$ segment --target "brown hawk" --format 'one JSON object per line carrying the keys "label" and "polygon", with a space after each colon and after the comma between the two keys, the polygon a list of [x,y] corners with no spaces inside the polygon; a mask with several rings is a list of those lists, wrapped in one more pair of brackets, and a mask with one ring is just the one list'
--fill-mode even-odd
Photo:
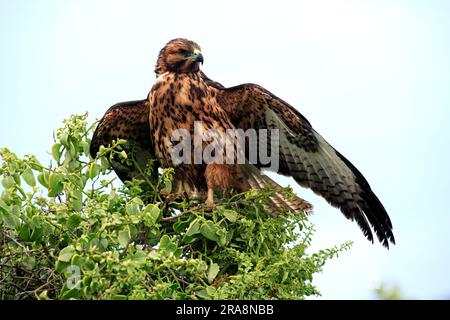
{"label": "brown hawk", "polygon": [[[184,39],[173,39],[159,53],[155,70],[157,79],[146,100],[118,104],[110,108],[101,120],[92,140],[91,153],[95,157],[100,145],[109,145],[112,140],[120,138],[128,140],[130,149],[134,150],[139,159],[138,166],[155,157],[161,167],[175,167],[175,191],[179,193],[200,194],[207,193],[206,205],[214,204],[214,191],[245,191],[251,188],[280,187],[259,170],[265,167],[262,162],[240,164],[216,163],[174,163],[171,155],[175,142],[171,140],[171,133],[181,128],[192,134],[195,121],[202,122],[202,130],[213,129],[220,133],[225,133],[227,129],[278,129],[279,135],[279,174],[291,177],[300,185],[310,189],[327,200],[331,205],[339,209],[349,219],[356,221],[367,238],[373,242],[372,228],[382,244],[388,248],[390,243],[395,243],[391,221],[384,207],[372,190],[368,182],[354,165],[335,149],[319,134],[314,130],[308,120],[289,104],[257,84],[244,84],[228,88],[208,78],[200,69],[203,58],[200,48],[195,42]],[[289,200],[277,193],[272,199],[275,213],[282,209],[294,211],[306,211],[311,209],[310,204],[299,198]],[[135,168],[113,163],[113,167],[123,181],[137,176]],[[193,151],[189,158],[194,158]]]}

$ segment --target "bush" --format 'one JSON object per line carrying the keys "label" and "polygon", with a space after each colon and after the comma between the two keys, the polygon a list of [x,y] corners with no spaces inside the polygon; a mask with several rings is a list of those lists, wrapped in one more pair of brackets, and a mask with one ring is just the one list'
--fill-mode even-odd
{"label": "bush", "polygon": [[98,159],[92,159],[89,154],[90,137],[95,124],[88,128],[87,114],[66,119],[62,128],[57,131],[56,140],[51,149],[53,159],[49,166],[44,166],[33,156],[18,157],[6,148],[0,149],[1,163],[0,173],[3,190],[0,200],[0,299],[300,299],[319,293],[313,284],[313,275],[320,271],[326,261],[349,247],[350,243],[311,254],[305,252],[310,244],[313,229],[304,216],[288,214],[275,219],[262,209],[270,190],[259,192],[251,191],[226,198],[212,212],[204,211],[202,205],[186,201],[166,203],[160,197],[159,191],[164,187],[170,189],[172,170],[164,170],[156,183],[135,180],[122,186],[111,172],[107,157],[115,154],[130,162],[120,146],[126,141],[119,141],[109,148],[101,148]]}

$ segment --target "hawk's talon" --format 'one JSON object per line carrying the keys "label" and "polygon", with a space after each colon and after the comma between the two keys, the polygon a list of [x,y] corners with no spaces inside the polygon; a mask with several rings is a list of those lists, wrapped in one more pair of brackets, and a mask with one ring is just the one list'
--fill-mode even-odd
{"label": "hawk's talon", "polygon": [[205,202],[205,203],[204,207],[205,211],[213,211],[214,207],[215,209],[215,204],[214,200],[210,201],[209,200],[208,198]]}

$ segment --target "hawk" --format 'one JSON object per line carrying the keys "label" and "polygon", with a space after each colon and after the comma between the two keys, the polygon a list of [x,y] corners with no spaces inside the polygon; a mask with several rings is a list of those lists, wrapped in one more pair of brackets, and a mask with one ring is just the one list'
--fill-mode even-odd
{"label": "hawk", "polygon": [[[202,130],[212,129],[224,134],[229,129],[277,129],[279,133],[279,165],[277,173],[293,178],[302,187],[309,188],[343,213],[345,217],[356,222],[368,240],[374,242],[373,230],[381,243],[388,249],[390,243],[395,244],[392,223],[384,207],[360,171],[348,160],[328,143],[296,109],[261,86],[254,84],[244,84],[227,88],[207,77],[199,68],[204,61],[200,46],[190,40],[178,38],[168,42],[159,53],[155,70],[157,79],[145,100],[121,103],[111,107],[100,121],[92,139],[91,153],[94,158],[101,144],[106,145],[119,138],[128,140],[128,148],[138,156],[137,167],[150,159],[156,159],[155,166],[174,167],[175,192],[197,195],[206,193],[206,204],[212,206],[214,202],[214,191],[245,191],[251,188],[280,187],[260,171],[266,167],[262,162],[238,164],[218,163],[174,163],[172,153],[175,142],[170,138],[174,130],[183,129],[192,134],[195,121],[202,122]],[[274,205],[273,213],[283,209],[294,211],[309,211],[312,205],[299,198],[289,199],[277,192],[271,199]],[[125,166],[113,161],[113,168],[122,180],[127,180],[138,175],[135,167]],[[264,142],[270,149],[270,139]],[[234,151],[239,151],[236,145]]]}

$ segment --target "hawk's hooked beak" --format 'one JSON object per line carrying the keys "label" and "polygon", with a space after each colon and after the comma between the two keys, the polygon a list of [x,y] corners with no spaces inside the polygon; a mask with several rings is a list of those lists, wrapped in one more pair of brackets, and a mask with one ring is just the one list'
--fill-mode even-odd
{"label": "hawk's hooked beak", "polygon": [[203,55],[200,53],[199,52],[195,60],[195,61],[200,63],[203,64],[204,60]]}
{"label": "hawk's hooked beak", "polygon": [[204,60],[203,56],[200,50],[196,49],[193,53],[194,54],[190,55],[188,59],[191,61],[201,63],[203,64]]}

